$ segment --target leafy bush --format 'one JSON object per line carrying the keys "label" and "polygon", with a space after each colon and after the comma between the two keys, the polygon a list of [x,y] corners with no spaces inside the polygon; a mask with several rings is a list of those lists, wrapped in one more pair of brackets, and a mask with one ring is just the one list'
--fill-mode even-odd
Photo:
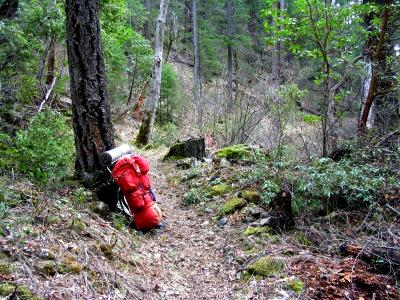
{"label": "leafy bush", "polygon": [[279,186],[275,181],[271,180],[265,180],[262,186],[262,193],[263,203],[267,205],[273,200],[279,191],[280,187]]}
{"label": "leafy bush", "polygon": [[333,199],[338,197],[346,200],[348,204],[353,202],[370,204],[374,199],[377,192],[385,185],[387,173],[386,170],[376,166],[368,164],[360,165],[348,159],[344,159],[336,163],[330,159],[326,158],[322,158],[315,161],[308,166],[301,166],[297,168],[300,172],[297,182],[297,191],[305,194],[306,197],[320,199]]}
{"label": "leafy bush", "polygon": [[203,190],[198,188],[192,188],[184,195],[183,200],[183,204],[186,205],[190,205],[197,204],[201,202],[206,200],[207,193]]}
{"label": "leafy bush", "polygon": [[24,130],[20,130],[15,137],[15,152],[13,156],[15,163],[20,171],[37,180],[43,182],[61,177],[66,175],[72,165],[75,150],[72,130],[67,124],[66,118],[49,110],[46,110],[32,118],[28,128]]}

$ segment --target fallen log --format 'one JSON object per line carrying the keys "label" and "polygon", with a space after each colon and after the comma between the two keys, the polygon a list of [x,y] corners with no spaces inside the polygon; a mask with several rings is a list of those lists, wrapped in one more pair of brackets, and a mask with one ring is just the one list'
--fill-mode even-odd
{"label": "fallen log", "polygon": [[391,272],[393,273],[400,274],[400,247],[381,247],[377,246],[363,247],[359,245],[355,244],[344,244],[339,247],[341,255],[346,255],[355,257],[367,263],[372,265],[376,270],[383,273],[387,273]]}

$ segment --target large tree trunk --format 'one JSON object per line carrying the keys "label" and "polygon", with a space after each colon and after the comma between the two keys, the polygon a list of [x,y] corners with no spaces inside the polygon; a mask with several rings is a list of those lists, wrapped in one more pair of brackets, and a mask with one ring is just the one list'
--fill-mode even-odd
{"label": "large tree trunk", "polygon": [[[389,17],[389,9],[386,5],[381,16],[381,25],[378,42],[377,43],[375,49],[371,50],[373,54],[372,56],[372,67],[371,78],[369,84],[369,88],[368,92],[361,115],[358,126],[358,130],[362,133],[366,131],[366,126],[372,105],[376,97],[378,91],[379,85],[379,67],[383,64],[386,59],[386,55],[384,55],[384,49],[387,32],[388,21]],[[371,44],[370,40],[368,44]],[[391,0],[387,1],[390,2]]]}
{"label": "large tree trunk", "polygon": [[168,0],[161,0],[160,4],[160,8],[159,15],[157,20],[157,24],[154,43],[155,53],[154,63],[152,73],[152,86],[149,98],[145,105],[143,122],[142,123],[137,137],[136,142],[141,145],[147,145],[150,141],[156,115],[156,111],[160,98],[161,78],[162,74],[163,54],[163,48],[164,30],[166,19],[167,12],[168,8]]}
{"label": "large tree trunk", "polygon": [[201,126],[202,122],[203,113],[203,109],[201,103],[201,85],[199,53],[199,39],[197,25],[197,0],[192,0],[192,7],[191,11],[192,17],[192,22],[193,44],[194,68],[193,69],[193,88],[194,102],[197,107],[197,111],[198,125]]}
{"label": "large tree trunk", "polygon": [[232,14],[233,7],[232,2],[232,0],[227,0],[226,12],[227,14],[227,33],[228,37],[227,56],[227,112],[231,112],[233,104],[233,64],[232,37],[233,33]]}
{"label": "large tree trunk", "polygon": [[18,9],[18,0],[5,0],[0,6],[0,19],[7,18],[12,18],[16,16]]}
{"label": "large tree trunk", "polygon": [[[72,101],[73,125],[75,137],[76,157],[75,169],[77,177],[88,187],[95,188],[97,183],[105,180],[108,174],[101,171],[99,159],[99,154],[114,147],[114,131],[112,126],[106,84],[104,63],[101,43],[99,17],[99,0],[66,0],[67,29],[67,46],[69,62],[70,85]],[[109,204],[111,209],[116,208],[117,190],[115,185],[107,185],[97,190],[99,199]]]}

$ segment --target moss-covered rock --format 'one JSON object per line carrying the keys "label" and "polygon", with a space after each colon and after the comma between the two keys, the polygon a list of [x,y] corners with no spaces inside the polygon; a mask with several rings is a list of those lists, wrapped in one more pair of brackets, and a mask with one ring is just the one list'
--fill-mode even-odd
{"label": "moss-covered rock", "polygon": [[41,273],[47,275],[53,276],[57,273],[58,269],[56,262],[49,260],[45,260],[47,261],[39,261],[35,266],[36,270]]}
{"label": "moss-covered rock", "polygon": [[304,286],[304,283],[299,279],[295,278],[288,281],[287,285],[287,289],[291,290],[297,293],[299,293],[303,290]]}
{"label": "moss-covered rock", "polygon": [[67,258],[63,260],[59,268],[59,272],[62,273],[69,273],[78,274],[83,270],[84,266],[80,263],[73,257],[67,257]]}
{"label": "moss-covered rock", "polygon": [[237,144],[239,145],[234,145],[218,150],[216,154],[218,158],[235,159],[240,159],[249,158],[253,155],[252,150],[250,146],[245,144]]}
{"label": "moss-covered rock", "polygon": [[222,196],[232,191],[232,187],[228,185],[223,184],[219,184],[209,187],[208,190],[209,194],[213,196]]}
{"label": "moss-covered rock", "polygon": [[274,258],[272,257],[267,256],[260,259],[254,263],[248,266],[246,270],[249,274],[256,275],[264,277],[267,277],[273,275],[278,275],[282,273],[285,267],[285,264],[283,260]]}
{"label": "moss-covered rock", "polygon": [[246,230],[242,233],[246,236],[249,236],[257,234],[268,233],[269,233],[270,229],[271,228],[265,227],[254,227],[250,226],[246,228]]}
{"label": "moss-covered rock", "polygon": [[262,203],[262,198],[261,194],[257,191],[253,190],[243,190],[239,195],[247,201],[251,203],[253,203],[257,205]]}
{"label": "moss-covered rock", "polygon": [[236,211],[241,209],[247,205],[247,201],[245,199],[241,198],[233,198],[226,201],[223,206],[220,210],[220,216],[231,214]]}
{"label": "moss-covered rock", "polygon": [[0,283],[0,297],[6,297],[12,294],[15,290],[15,286],[9,283],[5,282],[4,283]]}
{"label": "moss-covered rock", "polygon": [[12,271],[12,266],[8,260],[4,259],[0,259],[0,274],[4,274],[6,275],[11,273]]}

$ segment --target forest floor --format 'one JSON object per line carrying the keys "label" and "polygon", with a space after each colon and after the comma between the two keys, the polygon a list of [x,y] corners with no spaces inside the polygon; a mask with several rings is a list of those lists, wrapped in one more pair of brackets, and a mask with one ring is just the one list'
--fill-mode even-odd
{"label": "forest floor", "polygon": [[[233,196],[241,186],[235,183],[234,176],[247,171],[249,166],[203,162],[195,168],[200,172],[191,177],[193,169],[185,170],[178,168],[176,162],[161,162],[165,151],[158,149],[140,152],[151,164],[150,174],[163,214],[165,227],[143,235],[128,227],[122,214],[107,214],[98,202],[86,202],[90,195],[75,182],[66,182],[57,188],[47,189],[15,177],[5,176],[0,178],[4,197],[15,201],[0,227],[0,299],[204,299],[387,299],[400,299],[394,280],[390,277],[374,273],[371,267],[358,260],[317,251],[299,231],[279,235],[266,232],[244,233],[252,225],[242,221],[250,211],[239,211],[225,218],[223,223],[215,216],[226,199]],[[221,195],[191,206],[184,205],[183,200],[189,186],[196,186],[201,189],[212,179],[217,177],[222,181],[231,182],[233,189],[226,195]],[[257,276],[246,273],[247,267],[264,256],[276,262],[276,266],[268,266],[267,276]],[[132,132],[117,128],[120,143],[132,141]]]}

